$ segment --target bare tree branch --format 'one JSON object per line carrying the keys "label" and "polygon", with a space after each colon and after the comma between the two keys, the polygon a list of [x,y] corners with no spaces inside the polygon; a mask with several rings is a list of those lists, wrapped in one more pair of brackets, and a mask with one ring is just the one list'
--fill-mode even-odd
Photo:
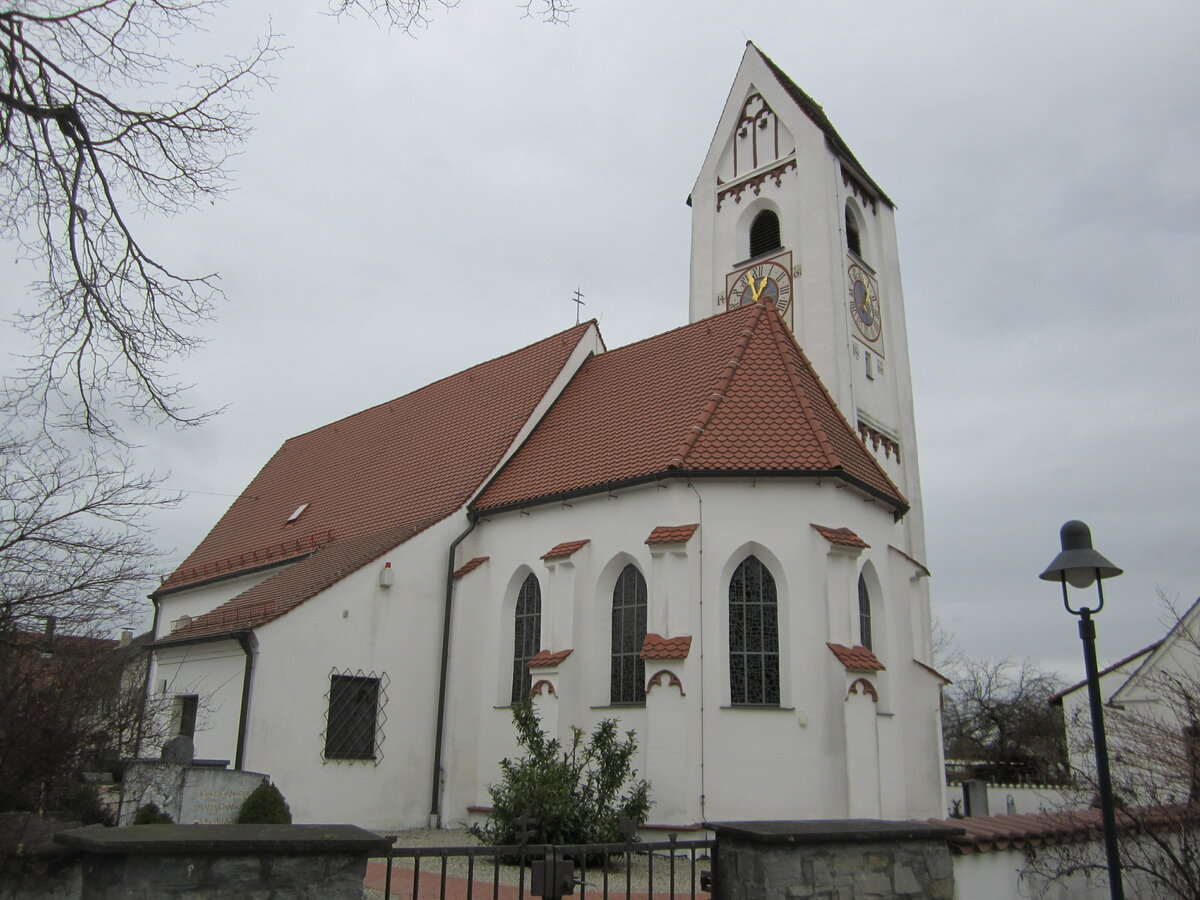
{"label": "bare tree branch", "polygon": [[[336,16],[350,16],[361,13],[375,22],[387,22],[389,26],[407,34],[430,27],[439,9],[450,10],[459,7],[461,0],[329,0],[329,11]],[[548,24],[566,24],[577,7],[569,0],[519,0],[514,4],[523,11],[523,18],[537,19]]]}
{"label": "bare tree branch", "polygon": [[278,54],[277,37],[269,34],[250,53],[218,66],[189,67],[194,79],[157,100],[124,96],[144,92],[181,70],[184,64],[161,49],[184,30],[199,27],[218,4],[213,0],[98,0],[89,4],[47,0],[25,0],[0,9],[0,192],[8,201],[0,210],[0,235],[16,239],[44,268],[35,306],[21,315],[17,323],[35,337],[38,346],[12,385],[21,413],[35,412],[45,424],[76,424],[95,434],[115,436],[115,409],[190,423],[205,417],[188,413],[169,366],[197,346],[196,328],[209,319],[218,292],[214,275],[184,276],[173,271],[144,245],[130,218],[153,211],[171,214],[220,194],[227,185],[225,163],[247,132],[247,117],[240,104],[248,90],[269,80],[264,68]]}

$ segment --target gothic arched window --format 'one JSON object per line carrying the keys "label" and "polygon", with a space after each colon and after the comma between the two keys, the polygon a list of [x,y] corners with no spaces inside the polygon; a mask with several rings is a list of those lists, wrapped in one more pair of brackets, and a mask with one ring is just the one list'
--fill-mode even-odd
{"label": "gothic arched window", "polygon": [[860,645],[868,649],[873,649],[873,644],[871,626],[872,619],[871,612],[871,602],[868,588],[864,577],[860,574],[858,581],[858,592]]}
{"label": "gothic arched window", "polygon": [[780,248],[781,244],[780,222],[776,213],[770,210],[763,210],[756,215],[752,222],[749,235],[749,257],[753,258]]}
{"label": "gothic arched window", "polygon": [[517,703],[529,697],[531,686],[531,674],[526,664],[540,649],[541,604],[540,587],[537,579],[531,572],[520,587],[515,609],[515,618],[511,701]]}
{"label": "gothic arched window", "polygon": [[735,570],[729,585],[729,653],[731,701],[734,705],[778,706],[780,700],[777,593],[774,577],[756,556],[748,556]]}
{"label": "gothic arched window", "polygon": [[861,259],[864,259],[860,229],[857,218],[851,208],[848,202],[845,211],[845,223],[847,243],[848,249]]}
{"label": "gothic arched window", "polygon": [[612,603],[611,638],[610,702],[615,703],[643,703],[645,699],[645,663],[640,654],[647,629],[647,589],[645,579],[636,567],[631,564],[622,569],[614,587]]}

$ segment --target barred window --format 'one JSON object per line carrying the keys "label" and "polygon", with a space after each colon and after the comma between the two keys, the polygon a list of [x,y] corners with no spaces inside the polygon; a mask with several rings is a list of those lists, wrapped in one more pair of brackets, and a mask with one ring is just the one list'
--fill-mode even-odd
{"label": "barred window", "polygon": [[867,649],[873,649],[871,625],[871,605],[869,593],[864,577],[860,574],[858,581],[858,598],[859,610],[860,644]]}
{"label": "barred window", "polygon": [[777,595],[775,579],[756,556],[748,556],[735,570],[729,585],[729,653],[731,701],[734,705],[778,706],[780,701]]}
{"label": "barred window", "polygon": [[386,701],[387,675],[365,674],[360,670],[354,673],[333,670],[330,675],[324,754],[325,760],[368,760],[377,762],[382,758],[378,748],[382,742],[384,721],[383,706]]}
{"label": "barred window", "polygon": [[645,703],[645,662],[640,655],[647,628],[647,588],[645,579],[636,567],[630,564],[623,569],[614,585],[612,606],[611,639],[610,702],[615,703]]}
{"label": "barred window", "polygon": [[511,701],[516,704],[529,697],[532,685],[531,676],[527,663],[540,650],[541,610],[540,586],[536,577],[532,573],[527,576],[520,589],[516,603]]}
{"label": "barred window", "polygon": [[749,257],[753,258],[780,248],[781,244],[780,222],[776,213],[770,210],[763,210],[757,214],[751,224],[749,236]]}

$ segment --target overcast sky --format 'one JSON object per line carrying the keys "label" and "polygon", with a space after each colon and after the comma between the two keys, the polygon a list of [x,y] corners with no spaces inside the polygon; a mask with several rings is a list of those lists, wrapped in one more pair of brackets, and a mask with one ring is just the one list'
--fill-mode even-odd
{"label": "overcast sky", "polygon": [[[154,522],[171,567],[185,556],[283,440],[574,324],[577,286],[612,348],[687,322],[690,213],[685,204],[748,38],[753,40],[823,106],[861,163],[896,203],[935,613],[970,657],[1033,657],[1074,679],[1082,670],[1078,636],[1055,587],[1036,579],[1058,550],[1058,527],[1072,517],[1091,524],[1097,548],[1127,572],[1107,585],[1108,604],[1098,621],[1101,660],[1130,654],[1163,633],[1159,589],[1185,605],[1200,593],[1199,293],[1193,268],[1200,257],[1200,3],[1153,0],[1132,4],[1012,0],[1006,3],[581,0],[568,28],[541,25],[502,0],[466,0],[413,39],[364,23],[329,19],[320,0],[238,4],[195,40],[194,56],[246,49],[271,26],[291,48],[274,70],[276,87],[254,95],[255,132],[234,164],[235,191],[217,205],[151,225],[146,242],[179,271],[220,271],[227,299],[202,351],[180,366],[196,407],[229,406],[203,430],[138,432],[143,464],[165,471],[187,500]],[[33,271],[16,262],[0,275],[5,317],[21,305]]]}

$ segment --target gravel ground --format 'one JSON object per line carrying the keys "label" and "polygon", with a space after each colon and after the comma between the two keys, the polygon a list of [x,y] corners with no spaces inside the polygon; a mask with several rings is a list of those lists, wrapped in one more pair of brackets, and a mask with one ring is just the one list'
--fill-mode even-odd
{"label": "gravel ground", "polygon": [[[399,848],[421,847],[427,848],[480,846],[480,842],[464,829],[435,830],[427,829],[412,829],[394,833],[394,845]],[[628,865],[630,891],[645,894],[650,886],[650,853],[635,853]],[[654,852],[653,867],[653,885],[655,894],[668,891],[669,885],[670,862],[668,850]],[[623,895],[626,887],[627,861],[622,857],[611,860],[608,870],[608,885],[610,893]],[[677,893],[689,893],[691,884],[690,851],[680,851],[676,859],[675,874]],[[474,872],[475,881],[492,885],[494,868],[491,857],[476,857]],[[447,857],[447,875],[466,879],[468,873],[468,858],[462,857]],[[589,866],[585,875],[589,892],[602,890],[605,873],[601,868]],[[393,882],[401,877],[411,886],[412,859],[397,858],[394,865]],[[520,876],[520,867],[501,865],[498,880],[500,884],[518,885]],[[441,870],[441,858],[435,855],[421,860],[421,870],[436,880]],[[700,872],[711,870],[712,866],[704,848],[696,851],[696,883],[699,890]],[[383,892],[367,890],[363,895],[371,900],[382,900]],[[694,839],[691,834],[680,835],[681,841]],[[526,868],[525,883],[528,890],[530,875]],[[427,876],[422,875],[421,881],[423,894]],[[401,868],[409,871],[400,877]]]}

